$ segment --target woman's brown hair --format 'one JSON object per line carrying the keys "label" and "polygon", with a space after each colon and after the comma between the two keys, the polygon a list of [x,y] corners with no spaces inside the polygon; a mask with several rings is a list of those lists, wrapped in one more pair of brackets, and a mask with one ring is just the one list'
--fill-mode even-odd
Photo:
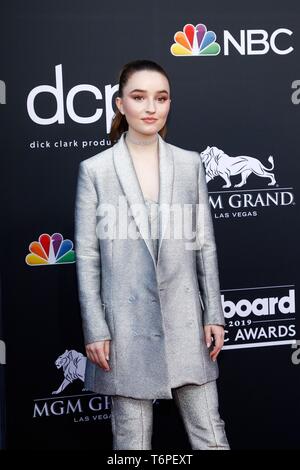
{"label": "woman's brown hair", "polygon": [[[139,60],[131,61],[123,66],[119,75],[119,85],[118,96],[122,98],[123,96],[123,89],[126,84],[131,76],[136,72],[145,70],[156,71],[160,73],[166,77],[168,81],[170,87],[170,80],[166,72],[160,65],[153,61],[141,59]],[[112,121],[110,133],[110,137],[111,141],[118,140],[124,132],[128,130],[128,124],[125,116],[117,109]],[[165,138],[167,132],[167,128],[166,123],[163,128],[159,131],[160,137]]]}

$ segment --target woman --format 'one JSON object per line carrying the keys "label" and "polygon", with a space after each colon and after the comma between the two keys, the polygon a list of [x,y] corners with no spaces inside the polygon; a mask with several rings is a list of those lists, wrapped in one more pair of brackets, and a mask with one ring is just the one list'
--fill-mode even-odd
{"label": "woman", "polygon": [[208,198],[204,169],[199,153],[182,149],[166,142],[166,123],[170,107],[170,82],[166,73],[157,63],[146,60],[138,60],[124,65],[119,78],[119,91],[116,100],[117,111],[112,122],[110,135],[112,140],[119,139],[115,145],[82,162],[79,169],[75,216],[75,238],[79,294],[87,358],[85,385],[89,390],[111,396],[111,414],[114,449],[151,449],[153,399],[174,399],[179,407],[192,449],[229,449],[223,422],[219,415],[216,381],[218,374],[217,358],[224,341],[224,319],[220,297],[216,248]]}

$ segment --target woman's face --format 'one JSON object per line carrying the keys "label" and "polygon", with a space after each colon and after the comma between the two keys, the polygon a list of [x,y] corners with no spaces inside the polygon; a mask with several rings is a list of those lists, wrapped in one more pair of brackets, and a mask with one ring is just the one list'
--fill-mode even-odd
{"label": "woman's face", "polygon": [[[136,72],[132,75],[126,84],[123,89],[123,98],[117,97],[116,104],[121,113],[125,115],[129,128],[136,133],[146,135],[151,135],[160,131],[166,123],[170,107],[170,92],[169,83],[166,77],[159,72],[146,70]],[[148,122],[144,120],[146,118],[153,118],[153,122]]]}

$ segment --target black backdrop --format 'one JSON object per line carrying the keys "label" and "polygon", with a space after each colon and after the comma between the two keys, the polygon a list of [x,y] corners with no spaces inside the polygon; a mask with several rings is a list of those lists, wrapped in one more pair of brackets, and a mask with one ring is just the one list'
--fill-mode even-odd
{"label": "black backdrop", "polygon": [[[111,449],[110,398],[83,391],[84,351],[77,292],[74,256],[70,250],[64,262],[35,265],[28,246],[43,234],[61,234],[62,239],[72,241],[74,233],[74,200],[79,162],[99,152],[111,144],[108,137],[112,108],[112,98],[119,70],[125,62],[139,58],[153,59],[165,67],[171,78],[172,105],[166,141],[185,148],[222,156],[216,177],[208,182],[219,256],[220,279],[226,319],[226,345],[220,356],[220,407],[232,449],[299,448],[299,374],[297,344],[299,325],[296,299],[299,217],[297,209],[297,187],[299,172],[299,33],[300,5],[291,1],[211,2],[186,1],[160,2],[106,2],[73,0],[62,2],[9,2],[1,16],[1,63],[0,84],[2,224],[1,257],[2,307],[7,347],[7,387],[6,391],[7,445],[9,449]],[[184,449],[189,447],[180,417],[172,400],[160,400],[155,403],[153,448]],[[200,23],[215,33],[221,52],[214,56],[177,56],[170,53],[175,34],[187,25]],[[230,173],[242,156],[245,163],[239,174],[230,177],[231,187],[224,188],[223,173]],[[63,363],[77,366],[73,383],[64,382]],[[77,118],[93,116],[99,107],[104,111],[95,121]],[[250,175],[243,186],[235,187],[248,171]]]}

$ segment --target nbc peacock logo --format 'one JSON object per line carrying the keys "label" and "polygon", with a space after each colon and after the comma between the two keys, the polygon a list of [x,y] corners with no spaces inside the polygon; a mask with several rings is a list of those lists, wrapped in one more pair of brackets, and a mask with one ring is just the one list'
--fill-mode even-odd
{"label": "nbc peacock logo", "polygon": [[44,233],[39,236],[38,241],[34,241],[30,243],[29,248],[30,253],[25,258],[26,263],[30,266],[36,266],[74,263],[76,259],[72,241],[68,239],[64,239],[61,233],[55,233],[51,235]]}
{"label": "nbc peacock logo", "polygon": [[174,38],[175,42],[170,49],[171,53],[175,56],[215,56],[219,54],[221,49],[219,44],[216,41],[216,34],[212,31],[207,31],[205,24],[198,24],[195,26],[191,24],[187,24],[183,27],[183,31],[179,31],[175,33]]}

